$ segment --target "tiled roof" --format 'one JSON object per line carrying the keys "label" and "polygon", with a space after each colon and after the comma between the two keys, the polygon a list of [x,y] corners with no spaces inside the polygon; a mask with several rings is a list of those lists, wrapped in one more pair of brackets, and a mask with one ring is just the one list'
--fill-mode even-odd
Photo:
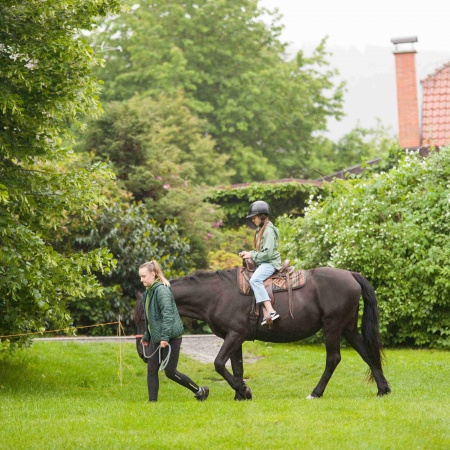
{"label": "tiled roof", "polygon": [[422,121],[422,146],[442,146],[450,144],[450,62],[421,81],[423,92]]}

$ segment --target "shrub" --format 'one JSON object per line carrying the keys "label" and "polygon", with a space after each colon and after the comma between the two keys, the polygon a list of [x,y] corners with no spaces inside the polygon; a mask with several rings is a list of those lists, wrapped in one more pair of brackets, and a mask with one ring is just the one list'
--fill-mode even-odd
{"label": "shrub", "polygon": [[433,152],[425,159],[414,153],[405,154],[396,166],[388,172],[374,175],[367,179],[335,180],[328,187],[329,192],[325,200],[312,201],[303,218],[293,219],[280,218],[282,249],[301,267],[330,266],[361,272],[369,279],[376,289],[379,302],[382,335],[387,345],[411,345],[450,348],[450,204],[450,146]]}

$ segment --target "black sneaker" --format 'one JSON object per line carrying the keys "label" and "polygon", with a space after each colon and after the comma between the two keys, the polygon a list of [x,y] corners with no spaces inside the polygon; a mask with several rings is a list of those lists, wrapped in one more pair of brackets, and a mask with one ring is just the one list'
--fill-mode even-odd
{"label": "black sneaker", "polygon": [[209,388],[206,386],[202,387],[200,387],[198,391],[195,395],[195,398],[200,401],[205,401],[207,398],[209,394]]}
{"label": "black sneaker", "polygon": [[[281,316],[275,311],[274,311],[269,314],[271,320],[273,321],[279,318]],[[266,325],[267,321],[267,320],[265,317],[261,323],[261,325]]]}

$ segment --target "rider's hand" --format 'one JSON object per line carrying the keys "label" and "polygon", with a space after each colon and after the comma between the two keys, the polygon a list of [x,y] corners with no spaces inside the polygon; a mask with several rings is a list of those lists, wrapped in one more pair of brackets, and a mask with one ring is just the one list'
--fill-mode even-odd
{"label": "rider's hand", "polygon": [[170,344],[166,341],[162,341],[164,340],[160,341],[160,344],[161,348],[164,348],[168,346]]}

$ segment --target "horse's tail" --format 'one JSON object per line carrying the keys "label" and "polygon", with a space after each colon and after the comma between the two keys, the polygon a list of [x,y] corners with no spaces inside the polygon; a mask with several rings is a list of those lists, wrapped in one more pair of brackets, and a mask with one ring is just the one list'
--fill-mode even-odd
{"label": "horse's tail", "polygon": [[377,301],[374,289],[365,277],[359,273],[352,272],[352,275],[360,285],[362,290],[362,295],[364,302],[364,306],[361,330],[363,338],[366,344],[369,356],[373,363],[378,369],[382,370],[383,353],[379,329],[379,318]]}

